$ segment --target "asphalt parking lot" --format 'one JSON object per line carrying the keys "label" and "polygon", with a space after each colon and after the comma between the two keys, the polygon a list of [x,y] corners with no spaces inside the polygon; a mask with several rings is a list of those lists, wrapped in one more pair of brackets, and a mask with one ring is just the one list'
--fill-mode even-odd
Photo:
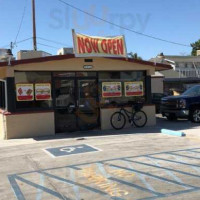
{"label": "asphalt parking lot", "polygon": [[[44,138],[23,139],[6,141],[0,141],[0,199],[5,200],[52,200],[56,199],[71,200],[91,200],[95,199],[102,200],[112,199],[119,200],[150,199],[191,199],[200,200],[200,128],[199,124],[193,124],[188,121],[182,120],[175,122],[169,122],[159,116],[156,127],[146,127],[142,129],[135,128],[126,130],[101,132],[97,131],[85,132],[83,136],[76,132],[72,137],[64,135],[54,137]],[[160,131],[163,128],[182,131],[186,133],[187,137],[179,137],[161,134]]]}

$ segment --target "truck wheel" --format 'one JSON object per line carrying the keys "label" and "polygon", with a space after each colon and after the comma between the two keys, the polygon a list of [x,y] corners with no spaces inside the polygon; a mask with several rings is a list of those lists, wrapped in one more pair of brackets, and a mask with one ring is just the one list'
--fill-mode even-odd
{"label": "truck wheel", "polygon": [[177,120],[177,116],[176,118],[175,114],[169,114],[171,115],[167,116],[167,120],[172,121],[173,121]]}
{"label": "truck wheel", "polygon": [[195,108],[191,110],[190,113],[190,120],[195,123],[200,123],[200,108]]}

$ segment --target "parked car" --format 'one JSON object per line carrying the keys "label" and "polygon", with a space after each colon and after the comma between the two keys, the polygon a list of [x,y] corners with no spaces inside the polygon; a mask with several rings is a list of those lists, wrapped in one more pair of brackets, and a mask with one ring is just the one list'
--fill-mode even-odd
{"label": "parked car", "polygon": [[161,103],[161,111],[162,115],[167,117],[168,120],[175,120],[178,118],[183,118],[191,120],[191,121],[196,123],[200,123],[200,85],[196,85],[185,91],[185,92],[178,96],[170,96],[162,98]]}
{"label": "parked car", "polygon": [[161,99],[166,96],[167,95],[165,95],[162,93],[152,93],[152,104],[155,104],[156,109],[156,113],[160,113],[160,111]]}

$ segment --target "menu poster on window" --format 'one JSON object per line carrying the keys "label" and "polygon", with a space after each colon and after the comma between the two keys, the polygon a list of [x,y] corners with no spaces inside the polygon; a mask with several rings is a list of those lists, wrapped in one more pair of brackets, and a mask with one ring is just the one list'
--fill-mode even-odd
{"label": "menu poster on window", "polygon": [[33,101],[34,99],[34,93],[33,84],[26,83],[28,84],[16,84],[16,91],[17,101]]}
{"label": "menu poster on window", "polygon": [[51,100],[51,84],[49,83],[39,83],[35,84],[35,99],[39,101],[42,100]]}
{"label": "menu poster on window", "polygon": [[102,97],[106,98],[117,97],[121,97],[122,95],[122,89],[121,82],[103,82],[102,85]]}
{"label": "menu poster on window", "polygon": [[125,82],[125,95],[126,97],[137,96],[143,96],[144,94],[144,89],[143,82],[141,81],[139,82]]}

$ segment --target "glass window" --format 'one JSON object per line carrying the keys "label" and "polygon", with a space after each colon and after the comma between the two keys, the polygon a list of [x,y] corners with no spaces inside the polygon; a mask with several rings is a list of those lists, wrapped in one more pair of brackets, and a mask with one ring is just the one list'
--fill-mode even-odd
{"label": "glass window", "polygon": [[53,75],[55,77],[75,77],[75,72],[54,72]]}
{"label": "glass window", "polygon": [[5,83],[2,81],[0,81],[0,108],[5,109]]}
{"label": "glass window", "polygon": [[[51,73],[49,72],[15,72],[15,84],[24,83],[36,84],[37,83],[51,83]],[[51,100],[38,100],[36,101],[34,96],[34,100],[32,101],[16,101],[16,107],[18,110],[31,109],[47,109],[52,108],[52,97]]]}
{"label": "glass window", "polygon": [[97,73],[95,72],[76,72],[76,77],[96,77],[97,75]]}
{"label": "glass window", "polygon": [[193,97],[200,96],[200,86],[195,86],[191,88],[184,92],[183,95]]}
{"label": "glass window", "polygon": [[[123,104],[125,105],[127,104],[131,104],[134,102],[145,102],[145,71],[125,71],[123,72],[99,72],[99,93],[100,105],[103,106],[115,106]],[[122,86],[122,96],[120,97],[114,97],[108,98],[102,97],[102,83],[105,82],[121,82]],[[128,82],[141,82],[139,81],[143,82],[143,87],[144,92],[142,96],[126,96],[125,93],[125,83]]]}

